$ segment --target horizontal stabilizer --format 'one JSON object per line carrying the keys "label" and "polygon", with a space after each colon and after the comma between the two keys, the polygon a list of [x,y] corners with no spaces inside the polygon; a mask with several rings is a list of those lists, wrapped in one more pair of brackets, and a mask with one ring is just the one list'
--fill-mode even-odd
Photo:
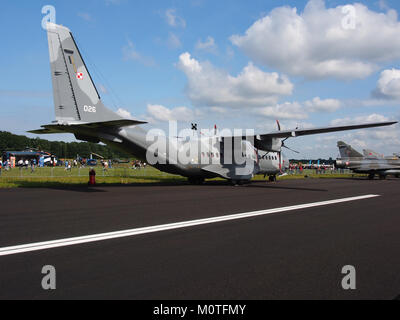
{"label": "horizontal stabilizer", "polygon": [[51,124],[42,126],[43,129],[28,131],[29,133],[38,134],[51,134],[60,133],[71,132],[71,129],[78,128],[102,129],[105,128],[119,128],[137,125],[146,124],[147,122],[137,120],[125,119],[117,120],[99,122],[82,123],[64,124]]}
{"label": "horizontal stabilizer", "polygon": [[[126,119],[123,119],[119,120],[115,120],[99,122],[94,122],[79,124],[74,124],[76,127],[76,125],[83,126],[90,128],[111,128],[115,127],[117,128],[121,127],[125,127],[137,125],[146,124],[147,122],[136,120]],[[47,128],[47,125],[43,127]]]}
{"label": "horizontal stabilizer", "polygon": [[47,129],[42,129],[27,131],[28,133],[37,134],[52,134],[61,133],[65,133],[65,131],[58,130],[54,128],[50,129],[45,128]]}

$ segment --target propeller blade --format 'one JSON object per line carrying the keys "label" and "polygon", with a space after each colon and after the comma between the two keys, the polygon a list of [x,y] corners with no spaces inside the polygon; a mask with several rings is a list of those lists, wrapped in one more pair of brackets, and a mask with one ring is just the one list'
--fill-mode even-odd
{"label": "propeller blade", "polygon": [[279,120],[276,120],[278,128],[278,131],[281,131],[281,126]]}

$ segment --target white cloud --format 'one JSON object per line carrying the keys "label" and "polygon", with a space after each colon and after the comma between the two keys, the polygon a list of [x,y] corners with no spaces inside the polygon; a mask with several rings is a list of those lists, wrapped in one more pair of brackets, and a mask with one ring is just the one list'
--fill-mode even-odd
{"label": "white cloud", "polygon": [[285,102],[285,103],[274,105],[276,106],[269,106],[261,108],[254,109],[253,112],[258,115],[273,119],[297,119],[299,120],[309,118],[304,108],[300,103],[296,102]]}
{"label": "white cloud", "polygon": [[160,105],[156,105],[148,104],[147,109],[147,114],[156,121],[181,121],[186,122],[193,121],[195,118],[196,112],[193,110],[183,106],[170,109],[164,106]]}
{"label": "white cloud", "polygon": [[118,115],[126,119],[133,119],[133,118],[132,114],[128,111],[122,108],[119,108],[116,112]]}
{"label": "white cloud", "polygon": [[322,112],[327,113],[327,112],[331,113],[338,110],[341,106],[341,101],[334,99],[329,99],[321,100],[318,96],[313,99],[307,101],[303,103],[295,102],[287,102],[279,104],[272,106],[268,106],[260,108],[254,108],[252,113],[259,115],[269,118],[274,119],[296,119],[294,120],[306,119],[309,117],[309,113],[318,113]]}
{"label": "white cloud", "polygon": [[155,64],[155,60],[154,62],[153,58],[144,56],[137,51],[132,41],[128,39],[127,44],[127,45],[122,48],[123,56],[123,60],[127,61],[131,60],[139,62],[144,65],[147,66],[154,66]]}
{"label": "white cloud", "polygon": [[256,67],[251,63],[246,66],[239,75],[235,77],[220,69],[218,69],[208,62],[200,62],[195,59],[188,53],[185,53],[180,56],[179,62],[177,66],[186,74],[188,81],[186,90],[188,96],[195,106],[222,107],[260,107],[277,103],[279,97],[292,94],[293,85],[287,77],[276,73],[266,73]]}
{"label": "white cloud", "polygon": [[[384,147],[391,146],[391,147],[400,145],[400,138],[399,125],[398,124],[379,128],[374,128],[362,130],[357,130],[346,134],[342,136],[344,140],[350,141],[352,143],[361,147],[368,147],[373,149],[377,147]],[[348,118],[336,119],[331,121],[331,125],[337,126],[338,125],[347,125],[368,123],[377,122],[385,122],[393,120],[383,115],[374,113],[369,115],[358,116],[354,118],[346,117]],[[390,152],[395,152],[398,150],[393,150]]]}
{"label": "white cloud", "polygon": [[217,46],[213,37],[209,36],[208,36],[206,40],[204,42],[200,40],[197,41],[196,46],[195,46],[197,50],[202,50],[210,52],[214,52],[217,50]]}
{"label": "white cloud", "polygon": [[400,43],[399,39],[400,29],[396,11],[390,9],[385,13],[379,13],[368,9],[365,5],[357,3],[349,8],[354,8],[355,16],[355,29],[347,28],[342,22],[347,18],[342,6],[327,9],[323,0],[310,0],[306,6],[303,12],[299,13],[296,8],[292,8],[287,6],[274,9],[265,17],[257,21],[248,29],[244,35],[235,35],[231,37],[232,43],[240,48],[253,60],[263,65],[276,68],[288,74],[313,78],[361,79],[367,77],[376,70],[380,63],[392,61],[400,58]]}
{"label": "white cloud", "polygon": [[166,20],[169,26],[170,25],[172,27],[180,27],[185,28],[186,26],[186,21],[181,17],[177,15],[176,9],[169,8],[171,9],[166,10],[165,15]]}
{"label": "white cloud", "polygon": [[392,100],[400,100],[400,69],[392,69],[390,70],[385,70],[381,72],[380,77],[378,81],[376,90],[372,94],[378,98],[382,98]]}
{"label": "white cloud", "polygon": [[334,112],[341,108],[341,103],[339,100],[333,99],[329,99],[321,100],[318,96],[313,99],[305,102],[304,104],[308,112]]}
{"label": "white cloud", "polygon": [[366,116],[358,116],[353,118],[349,117],[338,119],[332,120],[331,123],[332,126],[350,125],[355,124],[371,123],[376,122],[385,122],[390,121],[388,118],[382,115],[374,113]]}
{"label": "white cloud", "polygon": [[200,114],[199,110],[194,110],[183,106],[174,108],[168,108],[162,105],[148,104],[145,115],[142,115],[136,118],[126,109],[120,108],[116,111],[117,114],[126,119],[140,119],[148,122],[152,124],[155,124],[159,122],[178,121],[187,122],[192,121],[197,118]]}

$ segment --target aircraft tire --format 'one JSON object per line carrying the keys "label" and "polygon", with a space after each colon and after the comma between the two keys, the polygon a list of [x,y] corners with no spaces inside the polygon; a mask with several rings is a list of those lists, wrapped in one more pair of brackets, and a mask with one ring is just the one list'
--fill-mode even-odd
{"label": "aircraft tire", "polygon": [[189,184],[194,185],[200,185],[204,184],[205,179],[203,178],[189,177],[188,180]]}

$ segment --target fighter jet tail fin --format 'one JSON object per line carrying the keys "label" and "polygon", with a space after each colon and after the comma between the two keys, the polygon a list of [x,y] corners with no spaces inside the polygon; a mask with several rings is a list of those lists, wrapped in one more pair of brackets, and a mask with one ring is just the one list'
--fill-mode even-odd
{"label": "fighter jet tail fin", "polygon": [[354,149],[349,145],[342,141],[339,141],[337,145],[338,145],[339,150],[341,158],[361,158],[364,156]]}
{"label": "fighter jet tail fin", "polygon": [[112,121],[123,119],[119,115],[105,107],[102,102],[99,94],[78,48],[72,34],[68,28],[56,24],[48,23],[47,30],[51,69],[56,120],[66,122],[71,121],[94,122]]}

